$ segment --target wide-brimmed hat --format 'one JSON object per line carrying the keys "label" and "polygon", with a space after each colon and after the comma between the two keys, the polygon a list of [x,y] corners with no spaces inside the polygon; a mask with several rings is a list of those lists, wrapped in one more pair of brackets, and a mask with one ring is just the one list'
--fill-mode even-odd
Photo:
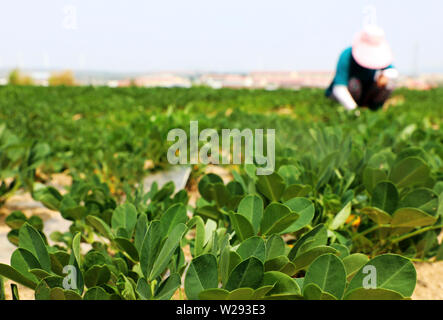
{"label": "wide-brimmed hat", "polygon": [[358,64],[369,69],[382,69],[387,67],[392,63],[393,59],[392,51],[386,39],[383,29],[375,25],[368,25],[364,27],[363,31],[359,32],[355,38],[352,47],[352,53],[353,57]]}

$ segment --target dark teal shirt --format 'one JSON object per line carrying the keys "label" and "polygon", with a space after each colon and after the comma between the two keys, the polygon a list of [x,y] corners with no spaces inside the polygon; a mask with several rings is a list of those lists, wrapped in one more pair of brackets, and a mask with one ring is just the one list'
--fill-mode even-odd
{"label": "dark teal shirt", "polygon": [[[370,86],[374,81],[374,77],[377,70],[372,69],[368,69],[361,66],[355,61],[352,55],[352,47],[349,47],[342,52],[339,59],[337,66],[336,73],[333,81],[326,91],[326,95],[329,96],[332,94],[332,89],[334,85],[348,85],[350,78],[356,78],[360,80],[362,84],[363,88]],[[393,65],[391,65],[383,69],[393,68]]]}

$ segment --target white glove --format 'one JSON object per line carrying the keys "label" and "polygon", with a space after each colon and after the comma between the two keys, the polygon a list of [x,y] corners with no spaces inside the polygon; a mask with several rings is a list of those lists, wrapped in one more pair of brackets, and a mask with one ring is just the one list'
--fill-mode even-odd
{"label": "white glove", "polygon": [[346,85],[334,85],[333,90],[333,94],[334,96],[338,101],[340,103],[344,106],[346,110],[353,110],[357,108],[357,104],[350,93]]}
{"label": "white glove", "polygon": [[390,69],[380,70],[376,71],[375,75],[374,76],[374,81],[377,81],[380,76],[382,76],[386,77],[388,81],[386,87],[389,89],[393,89],[395,85],[395,80],[398,78],[399,74],[398,70],[394,68],[388,68]]}

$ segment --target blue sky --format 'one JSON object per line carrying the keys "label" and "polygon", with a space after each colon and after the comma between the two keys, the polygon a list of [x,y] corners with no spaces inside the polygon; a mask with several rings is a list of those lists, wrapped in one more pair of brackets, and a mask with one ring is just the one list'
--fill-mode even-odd
{"label": "blue sky", "polygon": [[[387,1],[347,0],[274,0],[270,1],[252,0],[225,0],[221,1],[201,0],[128,0],[124,1],[102,0],[19,0],[9,1],[3,0],[0,12],[0,68],[20,67],[27,68],[43,67],[125,72],[134,71],[140,72],[166,70],[233,71],[268,70],[329,70],[334,68],[340,51],[351,43],[354,35],[362,25],[364,7],[369,4],[377,6],[378,22],[385,30],[395,54],[397,67],[405,74],[414,70],[414,56],[418,54],[418,69],[422,72],[443,72],[443,0],[391,0]],[[71,19],[70,8],[75,8],[75,22]]]}

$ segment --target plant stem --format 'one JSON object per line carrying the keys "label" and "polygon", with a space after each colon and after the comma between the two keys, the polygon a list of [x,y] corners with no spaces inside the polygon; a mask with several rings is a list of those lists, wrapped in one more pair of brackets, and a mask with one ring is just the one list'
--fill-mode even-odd
{"label": "plant stem", "polygon": [[0,276],[0,300],[4,300],[6,299],[5,295],[4,284],[4,280],[2,276]]}
{"label": "plant stem", "polygon": [[355,240],[362,236],[363,236],[379,229],[385,227],[390,227],[390,225],[382,224],[378,225],[376,225],[368,229],[367,229],[353,237],[352,240]]}
{"label": "plant stem", "polygon": [[429,226],[404,235],[393,239],[392,241],[391,239],[391,243],[395,244],[406,239],[414,236],[431,230],[443,228],[443,225],[438,225],[440,226]]}

